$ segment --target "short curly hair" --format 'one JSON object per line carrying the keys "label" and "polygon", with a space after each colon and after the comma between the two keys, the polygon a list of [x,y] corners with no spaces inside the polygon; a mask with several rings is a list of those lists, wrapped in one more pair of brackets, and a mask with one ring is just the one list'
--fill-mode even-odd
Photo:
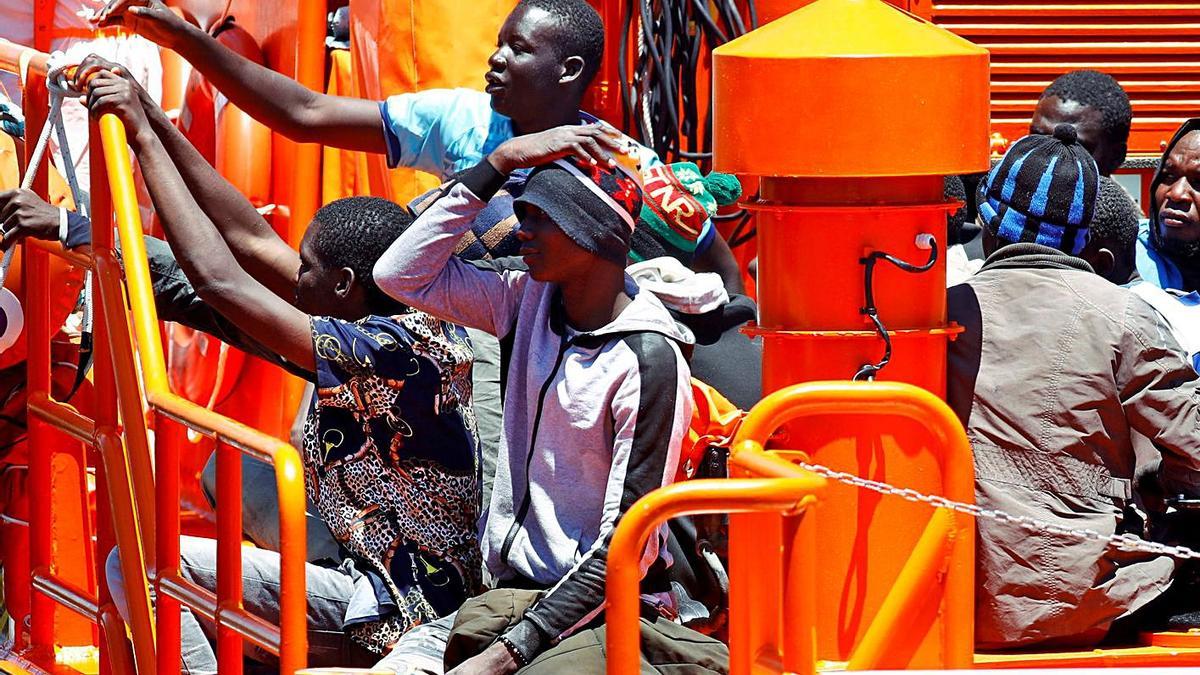
{"label": "short curly hair", "polygon": [[399,237],[414,220],[406,209],[386,199],[366,196],[355,196],[338,199],[327,204],[317,211],[313,219],[319,228],[314,239],[314,252],[326,266],[338,269],[349,268],[354,272],[356,282],[364,288],[371,313],[385,315],[395,314],[405,306],[383,292],[376,284],[373,275],[373,267],[393,241]]}
{"label": "short curly hair", "polygon": [[1102,120],[1102,131],[1108,140],[1119,143],[1126,143],[1130,133],[1132,118],[1132,109],[1128,95],[1118,82],[1110,75],[1096,70],[1075,70],[1066,73],[1055,80],[1044,90],[1040,98],[1055,96],[1065,101],[1073,101],[1095,109],[1100,112]]}
{"label": "short curly hair", "polygon": [[1100,176],[1094,216],[1089,231],[1089,238],[1096,242],[1103,242],[1114,245],[1121,250],[1131,250],[1135,245],[1142,216],[1137,205],[1120,184],[1111,178]]}
{"label": "short curly hair", "polygon": [[591,83],[600,67],[604,50],[604,25],[598,13],[586,0],[520,0],[518,7],[535,7],[543,10],[556,18],[562,31],[561,39],[555,45],[560,59],[578,55],[584,62],[580,79],[581,84],[584,88]]}

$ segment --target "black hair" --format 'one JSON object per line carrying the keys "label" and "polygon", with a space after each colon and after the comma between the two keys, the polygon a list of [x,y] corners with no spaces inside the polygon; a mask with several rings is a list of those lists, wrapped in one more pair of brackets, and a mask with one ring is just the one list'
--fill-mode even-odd
{"label": "black hair", "polygon": [[1113,253],[1124,251],[1132,251],[1138,235],[1141,214],[1135,202],[1115,180],[1102,176],[1100,178],[1094,216],[1090,226],[1089,239],[1098,244],[1102,242],[1119,249]]}
{"label": "black hair", "polygon": [[1095,70],[1073,70],[1057,78],[1044,90],[1040,98],[1055,96],[1065,101],[1072,101],[1094,108],[1101,113],[1102,121],[1102,131],[1108,140],[1118,143],[1127,143],[1130,131],[1132,118],[1132,110],[1128,95],[1118,82],[1111,75]]}
{"label": "black hair", "polygon": [[584,63],[579,80],[582,88],[586,88],[594,78],[599,69],[603,57],[604,47],[604,26],[599,14],[586,0],[520,0],[518,7],[535,7],[543,10],[556,18],[562,31],[560,38],[554,46],[560,58],[564,59],[571,56],[580,56]]}
{"label": "black hair", "polygon": [[322,207],[314,216],[314,221],[320,223],[314,242],[314,251],[326,266],[338,269],[349,268],[354,272],[356,281],[364,288],[368,304],[373,314],[396,314],[405,306],[387,295],[376,285],[373,275],[374,265],[394,240],[400,236],[412,222],[412,217],[406,209],[386,199],[366,196],[354,196],[335,200]]}
{"label": "black hair", "polygon": [[963,202],[963,206],[952,213],[947,212],[947,245],[952,245],[956,243],[963,243],[960,237],[964,226],[969,221],[969,215],[967,191],[963,181],[958,175],[944,176],[943,197],[947,200],[957,200]]}

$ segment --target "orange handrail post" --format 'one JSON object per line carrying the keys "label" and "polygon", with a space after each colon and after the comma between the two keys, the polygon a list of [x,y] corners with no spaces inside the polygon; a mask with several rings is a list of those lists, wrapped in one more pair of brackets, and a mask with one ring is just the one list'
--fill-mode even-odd
{"label": "orange handrail post", "polygon": [[[218,615],[227,611],[238,611],[242,609],[242,561],[241,556],[242,522],[240,509],[229,509],[226,505],[241,502],[241,457],[237,449],[218,440],[216,447],[217,459],[217,503],[221,505],[217,513],[218,540],[217,545],[217,606]],[[222,621],[217,624],[217,652],[219,661],[231,675],[242,675],[242,638],[236,631]]]}
{"label": "orange handrail post", "polygon": [[[745,418],[732,444],[730,465],[755,475],[765,467],[763,447],[776,432],[798,418],[829,414],[895,415],[920,423],[934,438],[933,447],[942,449],[938,458],[942,480],[941,495],[958,502],[974,503],[974,472],[971,448],[957,417],[941,399],[916,386],[895,382],[805,382],[781,389],[763,399]],[[850,662],[854,668],[876,667],[883,656],[913,646],[906,642],[909,633],[901,628],[906,615],[939,582],[938,573],[945,569],[945,659],[947,667],[970,668],[973,662],[974,537],[972,517],[938,508],[853,654]],[[746,536],[743,520],[731,521],[731,559],[736,538]]]}
{"label": "orange handrail post", "polygon": [[[641,498],[622,517],[613,535],[606,581],[607,672],[614,675],[640,672],[639,587],[643,570],[639,564],[648,538],[656,529],[671,518],[683,515],[707,513],[772,513],[796,516],[815,503],[815,497],[825,485],[825,478],[801,471],[799,476],[782,478],[696,480],[668,485]],[[798,612],[790,625],[797,630],[799,643],[811,632],[811,626],[804,626],[805,615],[802,604],[785,608],[785,613]],[[815,661],[803,662],[798,658],[788,662],[799,675],[815,674]],[[751,571],[747,568],[733,568],[730,583]],[[792,595],[811,595],[812,591],[800,585],[789,590]],[[811,564],[811,559],[795,561],[797,565]],[[799,650],[811,656],[812,648]]]}
{"label": "orange handrail post", "polygon": [[[97,385],[102,372],[110,384],[105,388],[97,387],[97,398],[112,396],[109,406],[112,422],[98,430],[96,442],[109,477],[105,484],[107,497],[112,508],[124,588],[120,589],[126,598],[135,659],[139,673],[154,673],[156,645],[147,579],[147,551],[153,551],[155,519],[149,498],[152,494],[153,478],[141,404],[141,389],[137,378],[121,281],[123,272],[115,256],[112,222],[114,202],[133,187],[130,167],[111,163],[109,148],[118,144],[124,148],[126,141],[123,127],[115,116],[108,114],[92,124],[91,133],[101,142],[91,144],[92,186],[105,186],[109,189],[92,189],[92,252],[94,263],[94,284],[93,303],[99,302],[96,326],[96,352],[105,356],[97,361]],[[124,632],[119,637],[109,636],[106,643],[115,651],[124,643]],[[108,550],[100,554],[102,572]],[[121,434],[117,434],[119,409]]]}

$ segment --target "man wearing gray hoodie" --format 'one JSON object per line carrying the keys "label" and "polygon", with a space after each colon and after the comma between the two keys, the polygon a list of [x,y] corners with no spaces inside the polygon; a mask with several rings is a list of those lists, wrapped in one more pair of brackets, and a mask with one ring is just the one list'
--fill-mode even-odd
{"label": "man wearing gray hoodie", "polygon": [[[457,673],[568,672],[593,672],[604,663],[598,617],[603,608],[608,547],[618,518],[640,497],[672,480],[692,410],[688,368],[679,348],[692,340],[655,296],[639,289],[623,270],[642,194],[635,178],[616,165],[609,153],[620,150],[620,142],[598,125],[571,125],[506,141],[482,162],[442,188],[442,194],[387,251],[373,270],[379,288],[409,305],[513,341],[504,406],[502,446],[493,495],[481,523],[483,557],[498,589],[467,603],[440,633],[449,632],[443,663]],[[661,651],[643,653],[650,663],[696,664],[695,672],[723,672],[728,660],[724,645],[672,623],[674,612],[663,571],[671,564],[663,530],[650,540],[639,564],[645,574],[643,634],[671,636],[663,640],[643,640]],[[521,258],[471,264],[452,257],[454,247],[477,213],[513,170],[537,166],[513,207],[520,222]],[[404,658],[406,635],[394,655],[379,665],[408,671],[414,665]]]}

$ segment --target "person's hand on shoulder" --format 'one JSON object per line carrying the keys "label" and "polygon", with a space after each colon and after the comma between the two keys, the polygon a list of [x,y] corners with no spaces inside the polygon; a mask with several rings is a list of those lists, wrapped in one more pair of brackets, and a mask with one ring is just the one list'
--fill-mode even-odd
{"label": "person's hand on shoulder", "polygon": [[50,241],[58,241],[60,234],[61,217],[59,209],[45,202],[34,191],[23,189],[17,189],[0,192],[0,230],[3,234],[3,238],[0,242],[0,251],[4,251],[26,237]]}
{"label": "person's hand on shoulder", "polygon": [[503,143],[486,158],[498,172],[508,174],[517,169],[530,168],[566,157],[573,157],[580,162],[616,166],[612,153],[629,153],[623,138],[611,127],[605,124],[565,125],[537,133],[515,137]]}
{"label": "person's hand on shoulder", "polygon": [[94,18],[95,24],[100,28],[115,26],[123,27],[162,46],[171,48],[175,39],[191,25],[172,11],[160,0],[111,0]]}
{"label": "person's hand on shoulder", "polygon": [[92,115],[97,118],[108,113],[114,114],[125,124],[130,144],[135,150],[139,148],[142,141],[153,135],[140,100],[137,86],[119,75],[107,70],[100,70],[88,81],[87,98],[87,105]]}

